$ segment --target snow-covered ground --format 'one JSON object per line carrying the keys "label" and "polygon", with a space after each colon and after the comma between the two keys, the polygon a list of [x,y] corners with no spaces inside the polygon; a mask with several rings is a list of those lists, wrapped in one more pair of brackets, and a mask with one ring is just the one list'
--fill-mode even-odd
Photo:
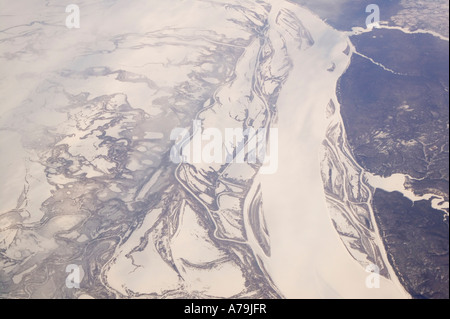
{"label": "snow-covered ground", "polygon": [[[353,259],[342,244],[329,218],[321,175],[320,158],[322,142],[325,138],[329,122],[326,117],[326,107],[331,99],[337,105],[337,100],[335,96],[336,82],[348,65],[350,56],[343,54],[349,44],[345,35],[334,30],[307,11],[296,8],[293,10],[311,34],[315,44],[311,47],[299,49],[295,42],[288,42],[288,53],[294,63],[294,67],[287,82],[284,87],[278,103],[280,144],[279,149],[279,171],[273,175],[259,177],[262,185],[264,208],[271,237],[272,255],[267,263],[269,271],[278,287],[289,298],[402,298],[408,296],[398,284],[382,277],[379,289],[369,289],[366,285],[366,279],[369,274]],[[333,72],[327,71],[333,63],[337,66]],[[272,194],[281,194],[280,198]]]}
{"label": "snow-covered ground", "polygon": [[[51,1],[1,2],[0,45],[0,177],[6,187],[0,191],[0,248],[5,251],[0,260],[0,281],[11,291],[28,291],[27,282],[47,271],[47,281],[33,293],[67,296],[64,287],[66,263],[79,262],[86,271],[91,285],[72,297],[104,296],[213,297],[284,296],[290,298],[408,298],[386,264],[391,280],[382,277],[379,289],[367,289],[366,280],[370,275],[360,263],[371,255],[369,251],[347,251],[330,218],[322,179],[323,147],[329,125],[341,123],[335,91],[337,81],[349,64],[350,55],[344,53],[349,44],[347,34],[336,31],[310,12],[287,1],[201,1],[195,0],[80,2],[81,29],[67,29],[65,5]],[[235,164],[179,164],[169,162],[170,132],[177,127],[190,128],[194,120],[200,120],[204,128],[212,127],[220,129],[249,127],[279,130],[268,141],[278,141],[277,171],[256,176],[257,165]],[[386,263],[386,257],[375,227],[366,234],[370,246],[377,247],[381,262]],[[326,116],[330,99],[337,106],[335,116]],[[360,175],[347,171],[346,179],[353,181]],[[351,158],[341,155],[337,160],[347,163]],[[49,282],[59,289],[45,288]],[[237,147],[230,142],[223,147]]]}

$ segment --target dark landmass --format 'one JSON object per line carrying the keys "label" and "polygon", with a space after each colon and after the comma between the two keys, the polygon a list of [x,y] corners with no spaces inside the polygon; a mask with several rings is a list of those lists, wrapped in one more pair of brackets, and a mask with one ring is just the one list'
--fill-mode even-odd
{"label": "dark landmass", "polygon": [[449,299],[449,221],[443,222],[443,212],[431,209],[428,201],[421,201],[413,203],[398,192],[390,193],[377,189],[374,196],[374,208],[376,220],[379,225],[381,234],[388,253],[388,257],[404,287],[414,298],[421,299]]}
{"label": "dark landmass", "polygon": [[[396,173],[407,174],[411,177],[406,185],[418,195],[433,194],[449,199],[449,57],[448,43],[430,35],[422,34],[411,34],[390,30],[375,30],[351,38],[359,54],[354,54],[349,68],[338,83],[337,93],[349,143],[356,160],[365,170],[376,175],[389,176]],[[415,298],[449,298],[449,226],[443,212],[432,208],[430,201],[412,202],[399,193],[389,193],[376,189],[373,204],[375,215],[389,259],[405,289]]]}
{"label": "dark landmass", "polygon": [[370,57],[391,71],[386,70],[367,59],[358,55],[354,55],[350,67],[340,80],[338,87],[338,97],[342,106],[342,113],[349,141],[357,161],[368,171],[377,175],[388,176],[397,173],[409,174],[414,179],[410,184],[420,192],[429,190],[448,198],[449,166],[449,138],[448,134],[449,116],[448,43],[428,35],[410,35],[395,31],[378,30],[374,32],[351,38],[359,52]]}
{"label": "dark landmass", "polygon": [[441,40],[429,34],[406,34],[399,30],[375,29],[372,32],[364,33],[357,36],[352,36],[351,40],[358,52],[371,58],[398,73],[405,74],[409,76],[422,77],[428,80],[438,81],[444,88],[448,88],[449,84],[449,50],[448,41]]}

